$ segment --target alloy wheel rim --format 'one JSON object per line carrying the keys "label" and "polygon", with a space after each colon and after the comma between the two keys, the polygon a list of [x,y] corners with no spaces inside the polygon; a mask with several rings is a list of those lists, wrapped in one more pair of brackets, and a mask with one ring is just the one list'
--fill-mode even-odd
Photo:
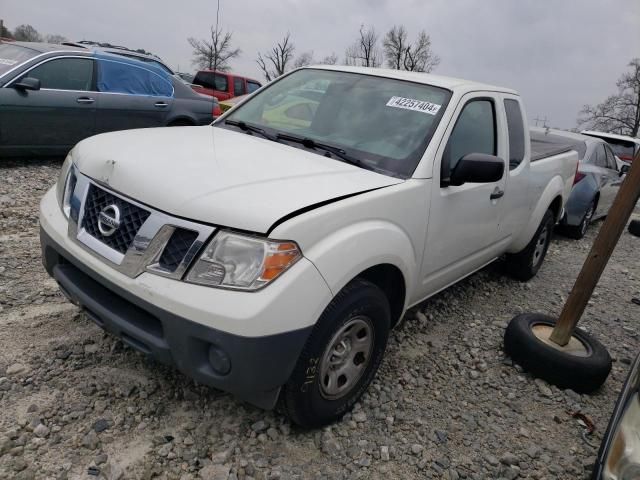
{"label": "alloy wheel rim", "polygon": [[332,337],[322,357],[319,376],[320,392],[325,399],[334,400],[342,397],[351,391],[361,378],[369,363],[373,347],[374,335],[373,327],[370,319],[365,316],[356,316],[345,323]]}

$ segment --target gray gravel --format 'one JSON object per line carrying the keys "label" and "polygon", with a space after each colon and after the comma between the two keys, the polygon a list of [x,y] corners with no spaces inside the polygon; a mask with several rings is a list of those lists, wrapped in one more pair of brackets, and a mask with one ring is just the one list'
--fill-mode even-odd
{"label": "gray gravel", "polygon": [[[588,396],[560,390],[530,376],[502,354],[502,333],[511,316],[527,310],[557,315],[601,223],[597,223],[581,242],[555,237],[541,273],[526,285],[504,277],[498,262],[410,311],[403,326],[392,334],[381,372],[353,412],[331,427],[316,431],[299,431],[280,415],[248,406],[223,393],[196,384],[179,373],[150,361],[101,331],[63,297],[41,267],[38,234],[37,209],[39,199],[56,178],[61,161],[4,161],[0,171],[0,478],[87,478],[248,479],[331,478],[557,479],[586,479],[627,369],[640,347],[640,307],[630,302],[632,297],[640,297],[640,239],[624,234],[581,323],[607,346],[615,361],[610,378],[599,392]],[[583,437],[584,427],[569,414],[579,410],[595,422],[595,434]]]}

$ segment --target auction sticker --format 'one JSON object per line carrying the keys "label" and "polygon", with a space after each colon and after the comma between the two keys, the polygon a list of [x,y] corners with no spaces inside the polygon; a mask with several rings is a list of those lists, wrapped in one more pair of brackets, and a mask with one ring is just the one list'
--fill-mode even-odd
{"label": "auction sticker", "polygon": [[429,114],[432,115],[436,115],[441,107],[440,105],[425,101],[396,96],[392,96],[386,104],[386,106],[405,109]]}

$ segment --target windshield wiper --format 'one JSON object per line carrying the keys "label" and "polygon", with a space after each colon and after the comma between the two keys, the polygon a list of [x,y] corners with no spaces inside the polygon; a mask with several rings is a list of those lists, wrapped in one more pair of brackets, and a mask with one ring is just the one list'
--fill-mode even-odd
{"label": "windshield wiper", "polygon": [[307,148],[312,149],[321,149],[334,155],[339,158],[344,162],[364,168],[370,168],[366,163],[361,160],[347,154],[345,150],[339,147],[319,142],[307,137],[301,137],[287,134],[277,133],[277,139],[278,139],[301,144]]}
{"label": "windshield wiper", "polygon": [[246,122],[242,121],[229,120],[225,120],[225,124],[239,127],[242,131],[256,133],[271,141],[278,142],[278,138],[272,135],[268,134],[265,130],[261,128],[251,124],[247,124]]}

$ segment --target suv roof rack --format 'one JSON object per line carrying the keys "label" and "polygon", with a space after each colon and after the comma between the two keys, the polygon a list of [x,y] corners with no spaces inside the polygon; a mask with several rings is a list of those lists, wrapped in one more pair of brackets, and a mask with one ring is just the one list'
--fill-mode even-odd
{"label": "suv roof rack", "polygon": [[135,54],[143,56],[147,56],[155,58],[160,60],[160,57],[143,49],[139,49],[135,50],[124,46],[115,45],[105,42],[98,42],[87,40],[82,40],[75,42],[66,42],[62,43],[63,45],[80,47],[82,48],[86,48],[89,46],[93,46],[103,48],[108,48],[118,50],[126,51]]}

